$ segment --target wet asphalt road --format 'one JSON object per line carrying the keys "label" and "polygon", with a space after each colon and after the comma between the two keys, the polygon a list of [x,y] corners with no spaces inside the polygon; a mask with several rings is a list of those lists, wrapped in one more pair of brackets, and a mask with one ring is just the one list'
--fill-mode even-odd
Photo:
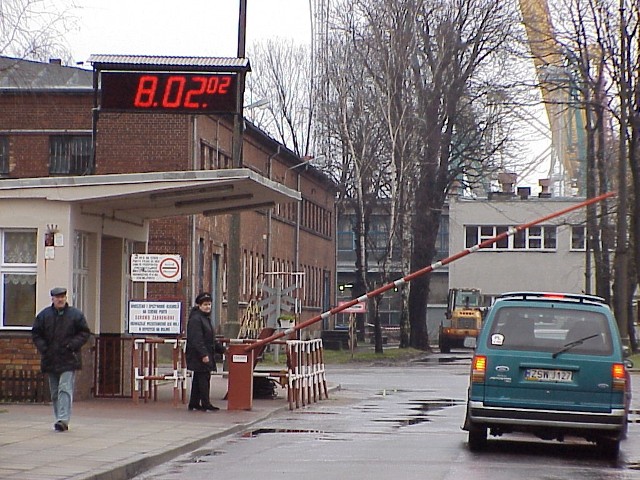
{"label": "wet asphalt road", "polygon": [[[460,428],[464,415],[464,404],[470,355],[463,353],[444,356],[434,355],[427,361],[405,366],[327,367],[327,377],[330,382],[340,384],[341,390],[332,394],[329,399],[292,412],[284,412],[255,426],[251,431],[217,440],[198,450],[159,467],[135,478],[161,480],[226,478],[231,479],[356,479],[379,480],[393,478],[438,480],[443,479],[505,480],[510,479],[571,480],[578,479],[607,480],[640,479],[640,422],[640,414],[633,413],[628,439],[623,442],[618,462],[612,462],[600,457],[594,446],[583,441],[546,442],[525,436],[507,436],[498,440],[490,440],[487,452],[470,453],[466,444],[466,434]],[[640,373],[634,375],[634,398],[631,406],[635,413],[640,411]]]}

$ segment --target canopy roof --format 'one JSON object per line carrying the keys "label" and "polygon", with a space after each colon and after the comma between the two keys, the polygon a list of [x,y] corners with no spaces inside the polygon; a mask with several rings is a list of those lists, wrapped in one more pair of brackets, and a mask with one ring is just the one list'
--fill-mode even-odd
{"label": "canopy roof", "polygon": [[106,216],[117,220],[141,222],[148,219],[190,214],[203,214],[209,216],[273,207],[277,203],[283,203],[301,200],[299,192],[272,181],[248,169],[224,169],[220,170],[159,172],[147,173],[11,179],[0,180],[0,199],[41,199],[74,203],[80,206],[82,213]]}

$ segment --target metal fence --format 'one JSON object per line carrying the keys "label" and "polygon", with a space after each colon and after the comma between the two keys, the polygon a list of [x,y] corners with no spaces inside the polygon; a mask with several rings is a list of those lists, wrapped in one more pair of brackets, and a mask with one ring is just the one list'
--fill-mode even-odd
{"label": "metal fence", "polygon": [[111,335],[103,334],[96,338],[94,373],[95,397],[106,398],[133,398],[132,354],[134,338],[128,337],[123,337],[118,334]]}
{"label": "metal fence", "polygon": [[38,371],[18,370],[4,370],[0,372],[0,402],[5,403],[31,402],[32,403],[45,403],[50,401],[50,393],[46,376]]}

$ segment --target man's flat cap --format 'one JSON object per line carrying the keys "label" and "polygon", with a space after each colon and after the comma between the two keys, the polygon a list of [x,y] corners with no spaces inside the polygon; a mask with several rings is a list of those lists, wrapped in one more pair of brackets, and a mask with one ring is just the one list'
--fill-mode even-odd
{"label": "man's flat cap", "polygon": [[67,295],[67,289],[63,287],[54,287],[50,292],[51,296]]}

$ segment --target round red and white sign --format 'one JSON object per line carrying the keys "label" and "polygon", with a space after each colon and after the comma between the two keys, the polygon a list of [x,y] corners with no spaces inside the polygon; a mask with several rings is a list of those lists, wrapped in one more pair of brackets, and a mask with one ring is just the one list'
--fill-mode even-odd
{"label": "round red and white sign", "polygon": [[165,258],[160,262],[159,267],[159,272],[162,277],[169,279],[175,278],[180,272],[180,266],[176,259],[168,257],[170,258]]}

